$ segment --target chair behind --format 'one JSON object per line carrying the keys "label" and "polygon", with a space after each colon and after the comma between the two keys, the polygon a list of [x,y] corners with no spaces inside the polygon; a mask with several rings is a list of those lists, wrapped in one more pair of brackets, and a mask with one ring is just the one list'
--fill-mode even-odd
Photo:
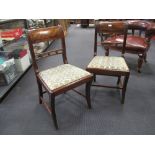
{"label": "chair behind", "polygon": [[[120,21],[100,21],[96,22],[95,28],[94,49],[94,56],[98,55],[97,54],[97,34],[101,34],[102,33],[106,34],[106,40],[109,37],[111,37],[119,35],[124,35],[123,38],[123,42],[122,40],[121,47],[122,53],[126,52],[125,51],[125,49],[127,34],[127,26],[126,22]],[[116,42],[115,40],[114,44],[111,44],[111,42],[105,42],[104,43],[103,38],[101,38],[101,44],[106,48],[104,49],[109,50],[109,48],[114,48],[118,49],[120,45],[120,42]]]}

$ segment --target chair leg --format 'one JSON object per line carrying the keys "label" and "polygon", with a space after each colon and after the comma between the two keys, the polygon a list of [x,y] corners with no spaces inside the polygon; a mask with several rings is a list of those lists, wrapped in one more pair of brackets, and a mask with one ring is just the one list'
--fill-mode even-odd
{"label": "chair leg", "polygon": [[105,55],[105,56],[109,56],[109,48],[104,49],[106,50]]}
{"label": "chair leg", "polygon": [[143,35],[142,34],[142,30],[139,30],[139,36]]}
{"label": "chair leg", "polygon": [[51,113],[56,130],[57,128],[58,130],[57,117],[56,119],[55,105],[55,95],[54,97],[51,93],[49,96],[49,98],[51,106]]}
{"label": "chair leg", "polygon": [[144,56],[143,55],[139,55],[138,64],[138,72],[141,73],[141,70],[144,59]]}
{"label": "chair leg", "polygon": [[119,85],[121,78],[121,76],[118,76],[117,85]]}
{"label": "chair leg", "polygon": [[103,34],[101,32],[100,36],[101,38],[101,43],[103,40]]}
{"label": "chair leg", "polygon": [[93,74],[93,79],[95,83],[96,81],[96,74]]}
{"label": "chair leg", "polygon": [[86,83],[86,87],[85,92],[86,90],[86,98],[89,110],[90,108],[91,110],[91,103],[90,94],[90,90],[92,82],[93,81],[90,81]]}
{"label": "chair leg", "polygon": [[42,86],[38,81],[37,84],[38,82],[38,87],[39,99],[39,103],[42,104],[41,96],[43,99],[43,95]]}
{"label": "chair leg", "polygon": [[145,53],[144,56],[144,62],[147,63],[147,53]]}
{"label": "chair leg", "polygon": [[126,89],[129,77],[129,75],[127,76],[125,76],[124,79],[122,93],[122,102],[120,103],[124,104],[125,99]]}

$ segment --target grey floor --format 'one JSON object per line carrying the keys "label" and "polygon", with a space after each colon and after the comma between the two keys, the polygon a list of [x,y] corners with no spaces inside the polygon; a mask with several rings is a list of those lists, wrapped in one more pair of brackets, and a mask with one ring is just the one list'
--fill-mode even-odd
{"label": "grey floor", "polygon": [[[143,65],[143,69],[141,74],[137,73],[136,69],[137,61],[137,56],[126,54],[126,60],[131,70],[131,74],[128,85],[126,96],[126,100],[124,105],[120,105],[120,95],[119,90],[103,88],[97,88],[93,87],[91,90],[92,110],[88,110],[85,99],[71,91],[66,94],[61,95],[56,98],[56,107],[57,117],[60,129],[57,132],[54,127],[52,119],[44,107],[38,104],[38,98],[36,82],[32,67],[17,84],[3,101],[0,105],[0,134],[35,134],[49,134],[53,135],[58,134],[105,134],[155,134],[155,41],[153,41],[148,54],[148,63]],[[82,68],[85,68],[93,56],[94,28],[84,29],[74,26],[70,26],[66,40],[67,48],[67,52],[69,63]],[[40,62],[42,67],[52,66],[52,67],[62,63],[60,55],[59,57],[48,58],[44,63]],[[115,84],[117,79],[110,77],[97,76],[97,83],[101,82]],[[103,55],[104,53],[100,47],[98,55]],[[120,55],[120,53],[115,52],[111,52],[111,55]],[[84,93],[84,86],[77,88]]]}

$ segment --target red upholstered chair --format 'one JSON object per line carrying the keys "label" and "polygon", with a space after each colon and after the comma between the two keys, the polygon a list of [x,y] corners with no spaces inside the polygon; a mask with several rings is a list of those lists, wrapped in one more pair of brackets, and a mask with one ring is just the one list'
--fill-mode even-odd
{"label": "red upholstered chair", "polygon": [[[124,53],[126,43],[127,31],[127,25],[123,22],[119,21],[111,22],[105,21],[101,21],[103,22],[96,22],[95,30],[94,47],[94,57],[89,64],[86,69],[89,72],[94,74],[94,81],[96,81],[96,75],[101,75],[118,77],[117,84],[117,86],[113,86],[101,85],[93,84],[92,86],[104,87],[121,89],[122,91],[122,98],[121,103],[124,104],[126,90],[129,77],[130,73],[129,69],[123,57],[103,56],[97,56],[98,34],[106,33],[109,38],[110,36],[113,38],[117,37],[118,35],[122,35],[124,36],[123,43],[120,44],[119,40],[115,40],[112,45],[111,42],[102,42],[103,46],[105,47],[108,52],[109,50],[109,48],[120,50],[121,48],[121,52]],[[124,78],[123,83],[121,79],[123,76]]]}
{"label": "red upholstered chair", "polygon": [[148,24],[146,35],[149,39],[150,41],[151,39],[151,38],[155,36],[155,22],[150,22],[149,26]]}
{"label": "red upholstered chair", "polygon": [[[126,52],[127,53],[135,54],[139,56],[137,70],[138,68],[138,72],[141,72],[141,70],[143,62],[144,61],[146,62],[147,53],[150,46],[150,38],[145,35],[144,37],[141,36],[141,32],[144,31],[147,31],[147,28],[150,23],[147,20],[146,22],[139,20],[133,21],[134,20],[130,21],[124,21],[128,23],[128,29],[132,29],[133,33],[135,30],[139,30],[140,32],[139,34],[134,33],[130,34],[127,35],[126,44],[125,50],[123,51],[122,52],[123,56]],[[111,37],[104,40],[102,44],[103,44],[104,47],[107,42],[113,45],[113,43],[117,41],[119,44],[120,42],[120,49],[121,47],[121,43],[123,43],[124,37],[123,35],[119,35],[117,36]],[[108,57],[109,53],[109,49],[107,48],[106,48],[106,54]],[[110,44],[109,46],[111,46]]]}
{"label": "red upholstered chair", "polygon": [[[127,38],[127,42],[126,51],[127,53],[136,54],[139,56],[138,63],[138,72],[141,72],[142,65],[144,61],[147,62],[147,53],[149,49],[150,45],[150,39],[151,39],[148,34],[148,29],[150,26],[152,22],[144,20],[131,20],[127,21],[128,23],[128,29],[132,29],[132,31],[133,31],[132,35],[128,35]],[[136,31],[134,30],[139,30],[139,35],[133,32]],[[142,37],[142,32],[144,32],[144,34]]]}
{"label": "red upholstered chair", "polygon": [[[63,30],[61,26],[52,26],[54,27],[36,29],[36,30],[29,31],[28,36],[29,45],[32,58],[33,66],[38,86],[39,94],[39,100],[40,104],[44,104],[47,109],[52,115],[52,116],[56,129],[58,129],[57,118],[56,120],[55,103],[55,98],[56,96],[66,92],[67,91],[75,88],[76,87],[83,85],[81,84],[86,84],[86,90],[85,88],[86,96],[75,90],[73,90],[79,94],[80,94],[86,98],[87,102],[89,108],[91,108],[90,93],[90,87],[93,77],[90,73],[84,70],[69,64],[68,63],[66,54],[66,50],[65,39]],[[57,55],[61,53],[63,60],[64,64],[51,68],[44,70],[40,70],[39,66],[38,68],[37,60],[51,56]],[[47,49],[47,50],[36,55],[34,49],[33,45],[36,43],[44,42],[53,40],[57,40],[60,39],[61,41],[61,48],[53,50],[51,50]],[[47,104],[43,98],[44,93],[47,93],[49,96],[49,103],[50,105]]]}
{"label": "red upholstered chair", "polygon": [[128,25],[128,29],[131,29],[132,31],[132,35],[136,34],[135,33],[135,30],[138,30],[139,32],[139,34],[137,35],[142,36],[142,33],[143,31],[145,36],[145,32],[146,32],[149,25],[150,25],[150,21],[142,20],[127,20]]}

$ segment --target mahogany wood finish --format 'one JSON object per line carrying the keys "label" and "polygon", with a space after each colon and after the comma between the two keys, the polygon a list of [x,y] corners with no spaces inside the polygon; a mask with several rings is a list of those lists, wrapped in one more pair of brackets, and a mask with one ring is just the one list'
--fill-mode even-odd
{"label": "mahogany wood finish", "polygon": [[[128,53],[137,54],[139,56],[138,61],[138,71],[140,74],[142,66],[143,62],[147,62],[147,53],[149,49],[150,45],[150,39],[151,39],[148,34],[148,29],[150,26],[152,22],[144,20],[129,20],[127,21],[128,23],[128,28],[132,30],[132,35],[128,35],[127,39],[127,43],[126,52]],[[135,34],[135,30],[137,30],[139,31],[139,35]],[[144,32],[144,36],[142,36],[142,32]]]}
{"label": "mahogany wood finish", "polygon": [[[127,35],[127,24],[125,22],[119,21],[100,21],[98,22],[97,20],[95,30],[95,36],[94,51],[94,55],[98,54],[97,53],[97,34],[104,34],[105,38],[106,39],[103,39],[103,35],[101,35],[101,45],[103,45],[103,47],[104,47],[106,51],[105,55],[108,56],[109,54],[109,49],[113,49],[121,51],[120,50],[121,48],[122,56],[125,52],[125,48]],[[121,36],[119,35],[123,35],[123,39],[121,40],[124,42],[119,42],[119,40],[117,40],[118,36]]]}
{"label": "mahogany wood finish", "polygon": [[[66,85],[56,89],[52,90],[50,90],[46,83],[43,81],[39,74],[40,72],[36,59],[44,58],[45,57],[52,56],[58,54],[62,54],[62,56],[64,64],[66,64],[68,63],[66,54],[66,50],[65,39],[63,30],[61,26],[52,26],[54,27],[42,28],[34,30],[28,32],[28,39],[30,51],[31,53],[33,66],[35,73],[38,86],[39,98],[39,103],[41,104],[43,103],[48,111],[51,113],[54,123],[56,129],[58,129],[58,125],[56,117],[55,106],[55,97],[60,94],[64,93],[67,91],[79,86],[83,84],[86,84],[86,95],[87,96],[81,95],[85,97],[88,105],[88,108],[91,108],[90,93],[90,86],[93,79],[93,76],[91,75],[85,77]],[[59,39],[61,40],[61,47],[62,48],[51,51],[44,51],[39,55],[36,56],[34,51],[33,44],[37,43],[44,42],[52,40],[56,40]],[[43,97],[44,93],[48,93],[49,97],[50,106],[44,101]],[[79,95],[80,93],[76,91]]]}
{"label": "mahogany wood finish", "polygon": [[[124,53],[126,44],[127,31],[127,27],[126,23],[125,23],[121,21],[110,22],[108,21],[103,21],[101,22],[96,22],[95,30],[94,45],[94,57],[97,56],[97,47],[98,43],[97,36],[103,32],[110,36],[116,36],[119,34],[123,34],[124,36],[123,49],[121,45],[122,54]],[[130,74],[130,72],[117,71],[111,70],[107,70],[96,68],[91,68],[87,67],[86,70],[94,74],[94,82],[96,82],[96,75],[101,75],[117,77],[118,78],[117,82],[117,86],[113,86],[96,84],[92,84],[92,86],[103,87],[110,88],[114,88],[122,90],[122,96],[121,103],[124,104],[126,91],[128,81]],[[108,42],[104,42],[101,38],[101,43],[105,48],[107,52],[106,53],[107,57],[109,54],[109,48],[120,49],[119,47],[120,43],[118,42],[114,42],[111,47],[111,44]],[[122,83],[121,78],[124,77],[123,84]]]}
{"label": "mahogany wood finish", "polygon": [[150,21],[142,20],[127,20],[128,25],[128,29],[131,29],[132,31],[132,35],[136,34],[135,33],[135,30],[139,30],[139,36],[143,35],[142,34],[143,31],[145,33],[146,32],[149,25],[150,25]]}
{"label": "mahogany wood finish", "polygon": [[[150,28],[151,30],[153,26],[152,22],[144,20],[124,20],[123,23],[124,21],[127,25],[128,30],[132,30],[132,35],[131,35],[127,33],[126,44],[125,49],[124,46],[120,44],[123,44],[125,38],[124,35],[114,36],[110,37],[106,35],[104,42],[103,39],[103,35],[99,35],[101,36],[101,40],[103,41],[102,45],[104,46],[106,50],[106,55],[109,55],[109,49],[112,48],[117,49],[115,48],[122,49],[118,51],[122,51],[122,54],[128,53],[133,54],[135,54],[139,56],[138,62],[137,69],[140,74],[142,66],[142,65],[145,60],[146,63],[147,53],[150,46],[150,38],[147,31],[148,31],[149,27],[152,27]],[[99,33],[101,34],[101,33],[105,35],[108,32],[104,30],[101,30],[103,31]],[[106,48],[105,45],[105,43],[109,43],[109,48]],[[135,33],[135,30],[138,30],[139,32],[139,34]],[[145,35],[143,36],[142,37],[142,32],[145,32]],[[104,22],[101,24],[100,23],[97,25],[103,25],[103,23],[107,23],[105,22]],[[116,41],[119,46],[116,47]],[[118,21],[111,21],[112,23]]]}

